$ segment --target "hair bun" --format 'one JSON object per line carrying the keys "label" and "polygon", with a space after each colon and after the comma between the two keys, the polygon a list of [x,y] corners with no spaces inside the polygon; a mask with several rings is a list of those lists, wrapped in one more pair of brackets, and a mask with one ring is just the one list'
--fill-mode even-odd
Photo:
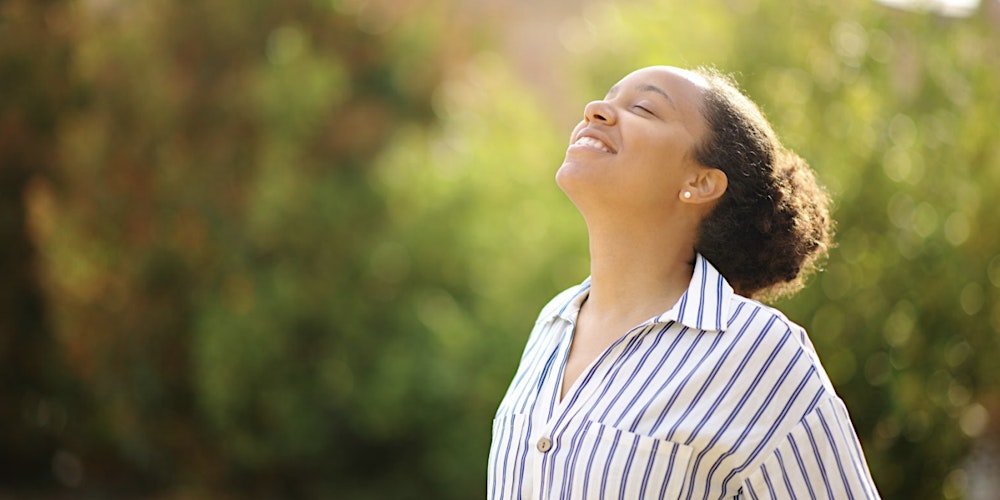
{"label": "hair bun", "polygon": [[771,299],[797,291],[826,255],[831,245],[833,225],[829,214],[830,198],[804,159],[781,146],[770,125],[757,107],[739,91],[731,79],[713,70],[697,70],[711,85],[706,92],[704,114],[710,130],[709,137],[695,151],[696,158],[704,165],[722,170],[729,179],[729,187],[713,211],[701,223],[696,250],[708,259],[741,295]]}

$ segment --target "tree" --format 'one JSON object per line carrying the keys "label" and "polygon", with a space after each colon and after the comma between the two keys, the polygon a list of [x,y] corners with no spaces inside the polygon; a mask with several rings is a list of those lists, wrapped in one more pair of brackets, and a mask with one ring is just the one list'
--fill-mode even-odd
{"label": "tree", "polygon": [[69,409],[69,426],[62,444],[79,469],[79,484],[95,491],[238,491],[252,495],[315,494],[336,487],[362,495],[414,487],[412,481],[375,486],[363,477],[402,469],[424,431],[419,420],[379,434],[377,422],[356,425],[359,395],[348,396],[353,383],[363,388],[378,381],[379,357],[365,354],[380,329],[405,332],[396,316],[386,316],[369,303],[367,257],[386,222],[386,208],[366,180],[366,165],[401,125],[428,121],[430,95],[446,61],[443,40],[452,34],[424,22],[403,23],[404,16],[447,20],[443,6],[423,2],[385,11],[343,2],[236,2],[221,0],[190,4],[59,4],[43,14],[69,28],[76,42],[60,66],[79,93],[79,107],[40,110],[37,117],[55,123],[56,162],[51,178],[38,179],[29,195],[31,226],[40,249],[45,295],[58,341],[58,350],[83,388],[82,402]]}
{"label": "tree", "polygon": [[0,233],[3,237],[0,253],[0,379],[0,425],[4,430],[0,437],[0,483],[34,482],[55,472],[73,474],[67,468],[66,457],[58,454],[58,439],[66,424],[66,409],[57,399],[61,384],[53,332],[47,320],[36,247],[28,228],[26,200],[36,179],[50,176],[55,168],[55,155],[49,146],[56,135],[56,115],[61,108],[73,105],[73,88],[67,78],[67,63],[71,37],[64,24],[48,15],[62,7],[62,1],[25,2],[13,1],[5,4],[0,12]]}

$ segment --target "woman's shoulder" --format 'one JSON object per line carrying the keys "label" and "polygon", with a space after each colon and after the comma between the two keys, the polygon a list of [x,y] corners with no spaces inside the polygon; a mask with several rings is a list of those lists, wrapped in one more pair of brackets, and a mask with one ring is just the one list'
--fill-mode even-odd
{"label": "woman's shoulder", "polygon": [[[762,348],[775,352],[781,351],[802,361],[807,369],[814,370],[829,390],[833,392],[832,386],[809,335],[805,328],[790,319],[779,309],[742,296],[734,295],[733,315],[728,328],[733,332],[742,332],[740,342],[757,344]],[[796,352],[802,356],[795,356]]]}
{"label": "woman's shoulder", "polygon": [[791,335],[791,339],[794,343],[811,352],[816,352],[805,328],[787,317],[784,312],[774,307],[746,297],[734,294],[732,298],[734,307],[731,307],[732,317],[729,323],[729,330],[746,331],[752,337],[764,335],[774,341],[780,341],[781,336],[774,333],[786,333]]}

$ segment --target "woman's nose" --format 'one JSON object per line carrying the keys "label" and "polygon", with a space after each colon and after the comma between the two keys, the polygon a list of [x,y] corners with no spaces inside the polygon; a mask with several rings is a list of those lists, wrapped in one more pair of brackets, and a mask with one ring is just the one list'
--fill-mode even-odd
{"label": "woman's nose", "polygon": [[614,123],[616,118],[613,109],[607,101],[601,100],[596,101],[592,101],[585,106],[584,113],[584,117],[586,121],[603,123],[609,125]]}

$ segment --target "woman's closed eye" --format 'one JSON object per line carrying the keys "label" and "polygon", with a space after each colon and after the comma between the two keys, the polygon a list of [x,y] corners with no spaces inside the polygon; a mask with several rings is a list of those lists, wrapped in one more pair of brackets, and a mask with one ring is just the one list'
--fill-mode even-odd
{"label": "woman's closed eye", "polygon": [[655,113],[649,108],[644,105],[640,104],[635,104],[637,105],[633,105],[633,109],[634,109],[639,112],[654,116],[655,116]]}

